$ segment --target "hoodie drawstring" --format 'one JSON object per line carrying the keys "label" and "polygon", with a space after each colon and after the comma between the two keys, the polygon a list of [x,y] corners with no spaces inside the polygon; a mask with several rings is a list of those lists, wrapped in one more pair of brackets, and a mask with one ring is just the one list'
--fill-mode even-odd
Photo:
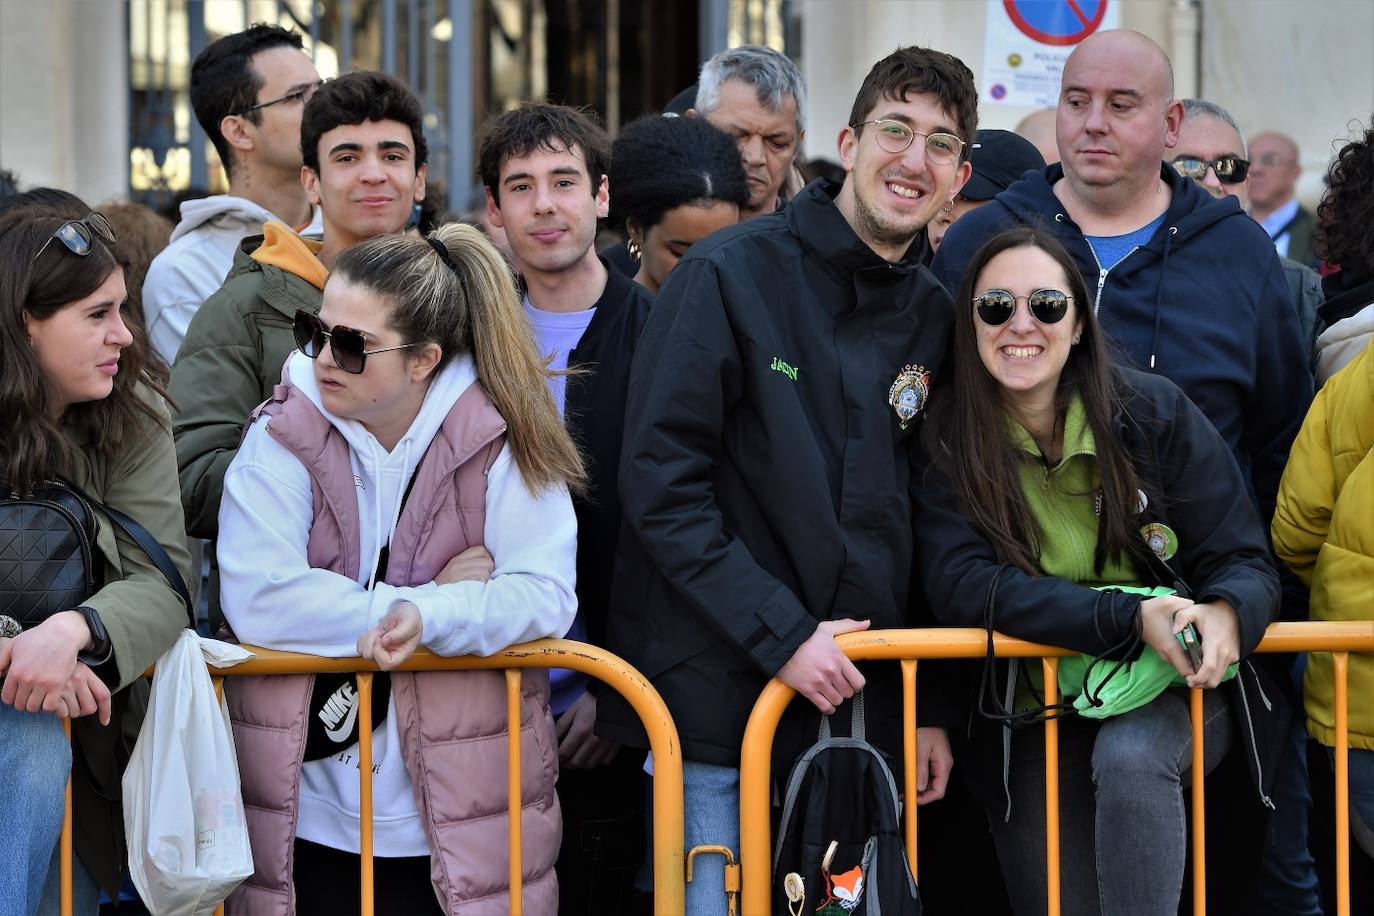
{"label": "hoodie drawstring", "polygon": [[1165,237],[1164,248],[1159,275],[1159,283],[1154,308],[1154,321],[1150,352],[1149,369],[1154,370],[1156,363],[1157,346],[1161,321],[1161,311],[1164,286],[1164,277],[1171,249],[1172,238],[1177,232],[1177,227],[1170,227]]}

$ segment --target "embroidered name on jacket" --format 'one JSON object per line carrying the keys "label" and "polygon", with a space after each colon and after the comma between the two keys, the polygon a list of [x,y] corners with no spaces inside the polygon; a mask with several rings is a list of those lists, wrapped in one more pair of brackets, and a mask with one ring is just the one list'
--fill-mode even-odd
{"label": "embroidered name on jacket", "polygon": [[799,369],[789,364],[778,357],[774,356],[770,368],[783,374],[792,380],[797,381]]}

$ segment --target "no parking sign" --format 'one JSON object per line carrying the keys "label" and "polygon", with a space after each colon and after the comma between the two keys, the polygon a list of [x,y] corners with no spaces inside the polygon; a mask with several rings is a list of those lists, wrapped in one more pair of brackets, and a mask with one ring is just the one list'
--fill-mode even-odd
{"label": "no parking sign", "polygon": [[1077,43],[1097,31],[1115,28],[1119,25],[1119,0],[988,0],[981,100],[1000,105],[1048,107],[1056,105],[1064,61]]}

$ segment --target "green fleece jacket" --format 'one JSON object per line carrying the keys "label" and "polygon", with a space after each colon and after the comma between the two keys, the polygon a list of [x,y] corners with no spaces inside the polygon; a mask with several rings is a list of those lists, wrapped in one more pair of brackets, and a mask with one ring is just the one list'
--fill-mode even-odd
{"label": "green fleece jacket", "polygon": [[295,348],[292,326],[298,308],[317,314],[327,271],[315,257],[320,243],[302,239],[280,222],[268,222],[262,235],[244,239],[225,282],[196,312],[173,366],[170,391],[177,408],[174,431],[182,502],[189,535],[212,539],[216,536],[224,475],[239,446],[242,427],[251,411],[270,396],[289,353]]}
{"label": "green fleece jacket", "polygon": [[[117,679],[110,727],[101,726],[94,715],[74,720],[73,739],[77,762],[73,769],[76,852],[103,888],[117,891],[126,862],[120,781],[147,708],[148,682],[141,676],[171,645],[189,620],[183,602],[143,550],[98,511],[97,547],[103,563],[103,581],[108,583],[84,603],[97,610],[112,642]],[[148,416],[114,456],[103,456],[71,427],[65,427],[75,446],[70,479],[94,498],[124,512],[145,528],[164,548],[184,578],[189,580],[190,568],[180,503],[170,482],[176,466],[167,404],[161,396],[141,385],[139,395],[158,414],[158,422]]]}

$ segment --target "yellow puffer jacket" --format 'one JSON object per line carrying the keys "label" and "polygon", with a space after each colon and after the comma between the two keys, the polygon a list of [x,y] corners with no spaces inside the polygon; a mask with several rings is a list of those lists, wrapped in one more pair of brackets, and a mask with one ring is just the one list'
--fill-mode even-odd
{"label": "yellow puffer jacket", "polygon": [[[1277,555],[1311,587],[1311,618],[1319,620],[1374,620],[1374,345],[1372,341],[1351,364],[1331,378],[1318,393],[1293,446],[1280,488],[1272,532]],[[1324,744],[1334,746],[1334,686],[1330,654],[1311,653],[1303,685],[1309,733]],[[1374,657],[1350,655],[1350,746],[1374,751]]]}

